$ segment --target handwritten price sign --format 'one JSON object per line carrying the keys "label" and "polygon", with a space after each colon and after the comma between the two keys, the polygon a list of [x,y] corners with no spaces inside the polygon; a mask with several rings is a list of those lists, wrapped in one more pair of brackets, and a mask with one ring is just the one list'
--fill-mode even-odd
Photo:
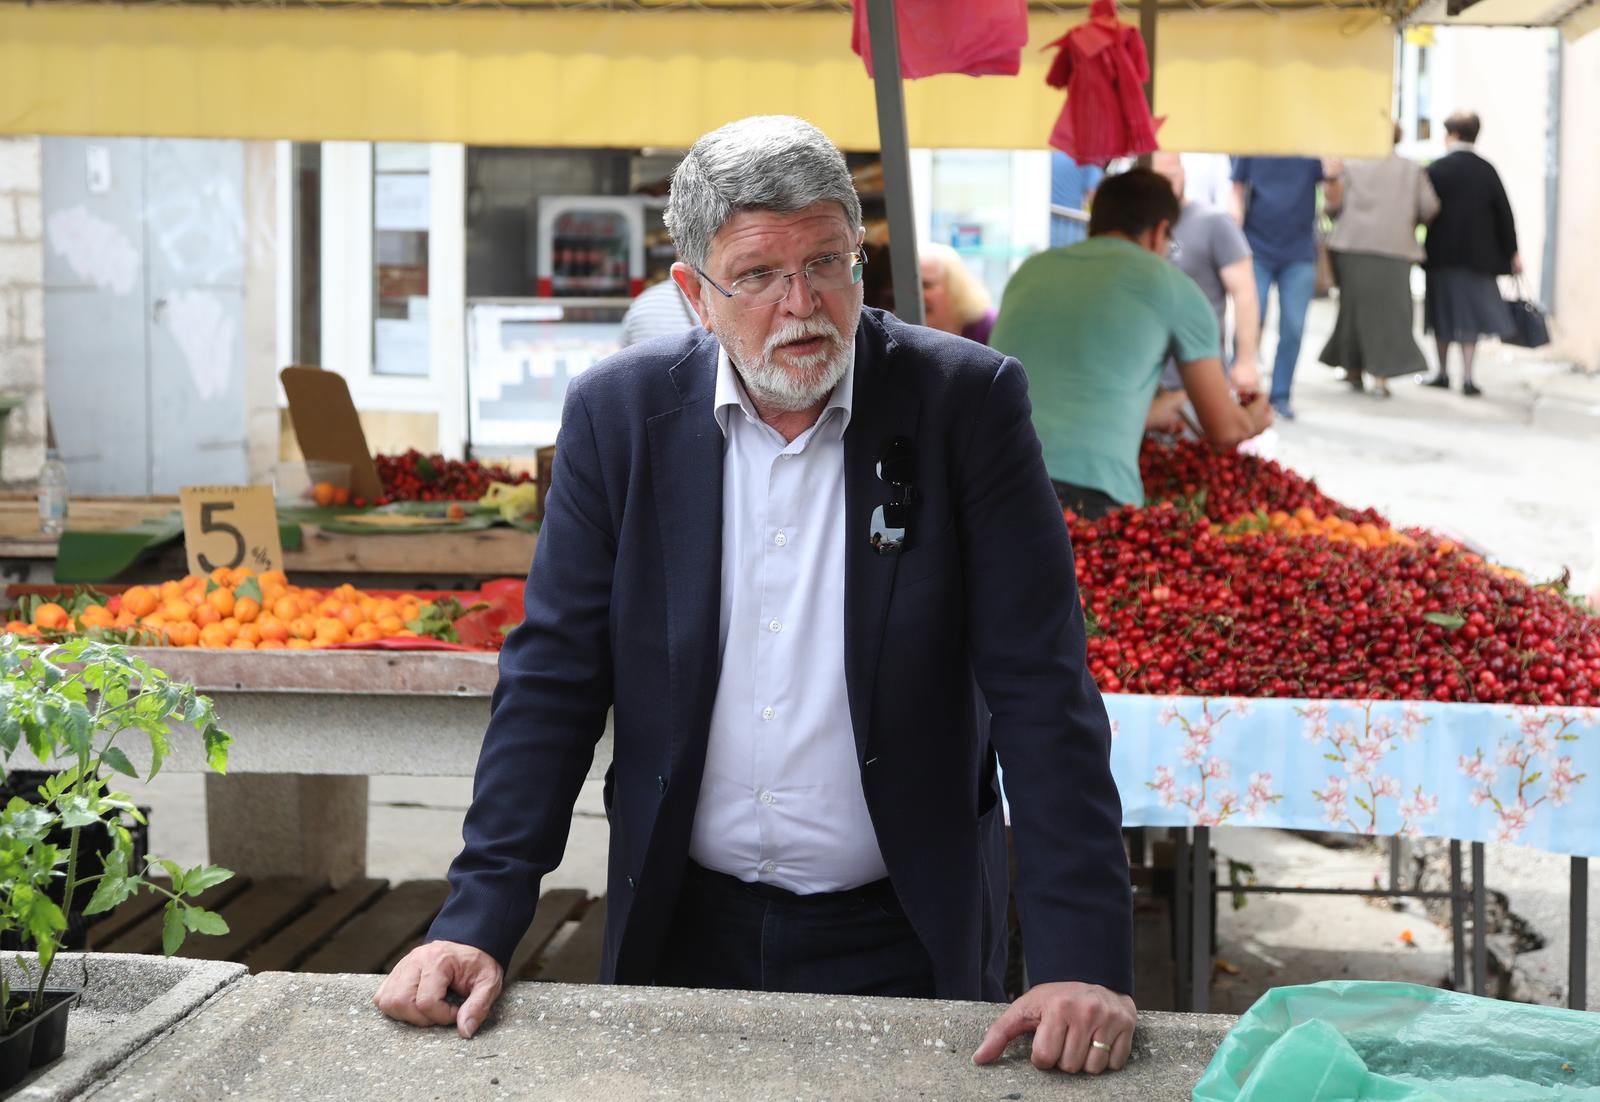
{"label": "handwritten price sign", "polygon": [[220,567],[247,567],[257,572],[282,568],[283,562],[273,491],[270,486],[195,486],[180,488],[180,500],[189,569],[191,573],[205,575]]}

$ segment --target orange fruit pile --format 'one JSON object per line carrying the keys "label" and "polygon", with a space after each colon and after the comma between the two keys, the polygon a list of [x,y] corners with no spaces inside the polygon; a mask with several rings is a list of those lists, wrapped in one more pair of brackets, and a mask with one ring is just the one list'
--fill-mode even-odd
{"label": "orange fruit pile", "polygon": [[416,636],[406,625],[420,616],[426,602],[416,596],[376,597],[347,584],[328,591],[291,585],[281,570],[256,574],[247,568],[219,568],[207,576],[192,575],[154,585],[134,585],[106,604],[88,605],[74,619],[60,604],[44,603],[35,608],[32,624],[13,620],[4,630],[26,635],[37,635],[40,630],[83,631],[92,628],[136,629],[153,633],[173,646],[247,650],[320,649],[339,643]]}
{"label": "orange fruit pile", "polygon": [[1301,507],[1293,512],[1275,511],[1266,515],[1265,524],[1250,524],[1251,518],[1244,518],[1242,523],[1248,525],[1241,531],[1232,531],[1220,525],[1212,524],[1211,530],[1227,539],[1249,538],[1269,531],[1292,537],[1320,537],[1333,542],[1349,542],[1365,548],[1377,548],[1397,544],[1412,545],[1415,541],[1398,530],[1365,522],[1359,523],[1330,514],[1321,517],[1308,507]]}

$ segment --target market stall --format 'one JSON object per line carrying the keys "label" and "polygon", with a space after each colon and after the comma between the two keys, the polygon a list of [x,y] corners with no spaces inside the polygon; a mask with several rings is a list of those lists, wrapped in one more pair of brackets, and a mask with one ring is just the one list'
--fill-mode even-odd
{"label": "market stall", "polygon": [[[1125,826],[1192,830],[1178,870],[1190,1005],[1202,1005],[1210,971],[1210,827],[1226,824],[1455,840],[1456,868],[1451,890],[1460,983],[1465,904],[1482,916],[1482,844],[1512,842],[1572,855],[1574,923],[1581,930],[1587,860],[1600,837],[1600,806],[1582,796],[1600,768],[1600,618],[1556,584],[1538,585],[1428,531],[1397,531],[1375,512],[1351,510],[1277,464],[1246,455],[1200,458],[1194,444],[1148,444],[1142,462],[1150,506],[1120,510],[1093,524],[1068,516],[1089,629],[1088,658],[1113,722],[1112,766],[1123,800]],[[129,589],[103,601],[80,589],[66,606],[27,595],[12,628],[53,638],[129,618],[179,644],[140,651],[149,661],[211,693],[237,739],[230,778],[213,778],[212,841],[246,874],[360,875],[368,775],[471,775],[495,679],[493,648],[519,613],[516,579],[486,587],[445,616],[422,610],[431,594],[311,593],[281,577],[228,577],[228,594],[203,577]],[[221,620],[192,606],[250,600],[264,583],[272,603],[224,640]],[[280,830],[259,844],[263,800],[280,804]],[[397,653],[359,648],[476,646],[481,653]],[[1483,922],[1474,920],[1473,979],[1483,987]],[[1586,946],[1573,939],[1573,998],[1580,1001]],[[1460,844],[1472,846],[1472,894],[1459,875]],[[167,768],[202,772],[205,762],[177,757]],[[609,766],[609,743],[602,741],[593,768],[598,776]],[[257,650],[284,633],[294,640],[271,655]],[[285,799],[282,777],[308,779]],[[385,617],[398,599],[405,629]],[[348,621],[369,623],[354,640]]]}

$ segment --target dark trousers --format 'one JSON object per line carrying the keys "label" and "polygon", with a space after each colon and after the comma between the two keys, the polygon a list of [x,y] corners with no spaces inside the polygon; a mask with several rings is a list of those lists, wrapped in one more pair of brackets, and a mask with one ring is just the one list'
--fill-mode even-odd
{"label": "dark trousers", "polygon": [[935,995],[932,963],[901,908],[888,879],[845,892],[799,895],[769,885],[749,884],[690,862],[657,971],[657,984],[668,986],[849,995],[881,995],[930,998]]}
{"label": "dark trousers", "polygon": [[1071,509],[1079,518],[1090,521],[1097,520],[1119,507],[1119,503],[1109,495],[1097,489],[1057,480],[1052,481],[1059,501],[1064,509]]}

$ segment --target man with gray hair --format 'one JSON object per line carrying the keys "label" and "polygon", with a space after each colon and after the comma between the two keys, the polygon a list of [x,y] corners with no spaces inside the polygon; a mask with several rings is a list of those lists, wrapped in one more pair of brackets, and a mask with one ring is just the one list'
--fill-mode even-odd
{"label": "man with gray hair", "polygon": [[704,328],[621,351],[570,386],[524,622],[507,639],[450,896],[423,945],[395,967],[374,1000],[387,1015],[421,1026],[453,1024],[469,1038],[485,1020],[536,905],[541,879],[560,863],[576,798],[612,709],[614,741],[604,794],[611,830],[602,982],[845,994],[1003,1000],[1009,873],[996,767],[1003,766],[1019,866],[1015,887],[1032,987],[1000,1014],[973,1057],[988,1064],[1013,1037],[1031,1032],[1035,1065],[1095,1073],[1124,1066],[1133,1035],[1130,891],[1104,706],[1085,666],[1085,630],[1067,535],[1033,428],[1021,365],[987,348],[862,307],[862,213],[842,155],[815,126],[790,117],[753,117],[697,140],[674,174],[667,219],[681,256],[672,273]]}

